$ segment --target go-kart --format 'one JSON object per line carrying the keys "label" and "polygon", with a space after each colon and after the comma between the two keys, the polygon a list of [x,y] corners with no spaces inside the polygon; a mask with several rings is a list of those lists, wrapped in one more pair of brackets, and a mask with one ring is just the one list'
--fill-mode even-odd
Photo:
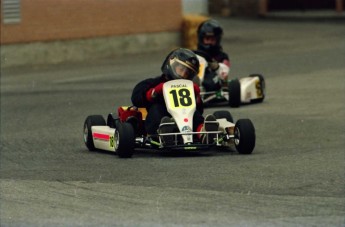
{"label": "go-kart", "polygon": [[[196,52],[200,65],[199,72],[197,76],[194,80],[200,87],[201,91],[201,97],[203,101],[206,106],[213,103],[218,102],[227,102],[230,107],[238,107],[242,104],[257,103],[263,102],[265,95],[265,82],[264,77],[260,74],[252,74],[247,77],[239,78],[241,79],[236,78],[231,80],[226,81],[222,85],[220,89],[210,91],[206,91],[202,84],[203,84],[205,74],[208,66],[208,62],[213,61],[206,53],[199,51]],[[229,67],[223,63],[219,63],[219,67],[215,73],[218,75],[222,75],[226,78],[229,73]],[[214,79],[218,79],[217,75]]]}
{"label": "go-kart", "polygon": [[[161,123],[160,128],[167,124],[174,124],[176,131],[168,133],[158,133],[154,135],[149,135],[145,132],[144,123],[147,113],[145,108],[139,108],[132,106],[120,106],[117,110],[117,114],[109,113],[106,122],[102,115],[91,115],[86,118],[83,131],[85,145],[91,151],[99,149],[114,152],[121,158],[128,158],[132,156],[136,148],[144,148],[164,150],[201,151],[205,149],[217,148],[229,148],[234,146],[240,154],[251,154],[255,146],[255,129],[250,119],[241,119],[234,123],[232,115],[227,111],[215,111],[214,115],[219,125],[218,130],[214,131],[196,132],[192,131],[193,115],[196,109],[196,102],[194,93],[193,82],[189,80],[180,79],[166,82],[163,87],[163,96],[169,113],[171,114],[173,121],[169,123]],[[170,144],[164,143],[164,136],[172,136],[174,141]],[[198,138],[198,134],[202,134],[206,140],[202,141]]]}

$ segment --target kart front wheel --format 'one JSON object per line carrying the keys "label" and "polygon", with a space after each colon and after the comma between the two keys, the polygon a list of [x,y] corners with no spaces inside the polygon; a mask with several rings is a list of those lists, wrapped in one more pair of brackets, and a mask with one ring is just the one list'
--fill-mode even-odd
{"label": "kart front wheel", "polygon": [[119,122],[116,126],[115,134],[114,137],[115,147],[115,151],[120,158],[129,158],[133,156],[135,145],[135,133],[133,128],[131,124],[129,123],[124,122],[124,123]]}
{"label": "kart front wheel", "polygon": [[217,120],[218,119],[225,118],[228,122],[232,122],[233,124],[233,121],[234,123],[233,118],[230,112],[228,111],[224,111],[224,110],[222,111],[215,111],[213,114]]}
{"label": "kart front wheel", "polygon": [[93,142],[92,131],[92,126],[105,126],[106,124],[106,123],[102,115],[92,115],[87,117],[84,123],[83,134],[83,135],[84,142],[89,151],[93,151],[96,150],[96,149]]}
{"label": "kart front wheel", "polygon": [[241,103],[241,88],[240,81],[237,79],[233,79],[235,80],[231,80],[228,85],[229,93],[229,98],[228,102],[230,107],[239,107]]}
{"label": "kart front wheel", "polygon": [[236,149],[240,154],[251,154],[255,146],[256,137],[255,133],[255,129],[253,123],[248,119],[241,119],[236,122],[235,126],[234,135],[234,141]]}

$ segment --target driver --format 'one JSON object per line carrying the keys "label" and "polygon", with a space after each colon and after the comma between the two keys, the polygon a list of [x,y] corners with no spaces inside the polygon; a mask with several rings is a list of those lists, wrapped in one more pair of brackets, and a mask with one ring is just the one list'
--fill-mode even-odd
{"label": "driver", "polygon": [[228,73],[230,69],[230,61],[229,57],[223,50],[221,45],[221,41],[223,33],[223,30],[218,21],[213,19],[209,19],[200,24],[197,31],[198,43],[196,53],[201,56],[205,57],[208,62],[208,66],[205,72],[204,80],[202,84],[206,91],[212,91],[219,90],[222,85],[227,85]]}
{"label": "driver", "polygon": [[[177,79],[186,79],[191,80],[197,75],[199,68],[199,62],[195,54],[190,50],[182,48],[179,48],[168,54],[161,67],[162,74],[158,77],[146,79],[140,82],[134,87],[131,99],[134,106],[141,107],[145,107],[147,110],[147,114],[145,122],[145,129],[148,135],[156,134],[160,124],[165,123],[174,122],[167,110],[163,96],[163,84],[167,81]],[[197,84],[194,84],[194,90],[196,98],[196,110],[193,119],[193,131],[210,130],[214,131],[218,129],[212,123],[208,123],[209,126],[203,128],[204,118],[202,115],[203,111],[203,104],[200,95],[200,90]],[[164,131],[159,131],[162,133],[174,132],[174,128],[164,127]],[[210,114],[210,117],[206,117],[208,121],[216,121],[214,116]],[[165,139],[165,143],[172,143],[171,137]]]}

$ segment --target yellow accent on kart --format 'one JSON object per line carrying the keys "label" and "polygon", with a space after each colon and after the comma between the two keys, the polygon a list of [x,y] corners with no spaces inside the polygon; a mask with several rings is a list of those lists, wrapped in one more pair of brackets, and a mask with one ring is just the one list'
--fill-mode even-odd
{"label": "yellow accent on kart", "polygon": [[139,110],[142,114],[142,120],[145,120],[147,115],[147,111],[146,108],[138,108],[138,112]]}
{"label": "yellow accent on kart", "polygon": [[205,65],[204,63],[200,63],[199,70],[199,71],[197,75],[200,79],[202,78],[204,73]]}
{"label": "yellow accent on kart", "polygon": [[260,80],[256,80],[255,86],[256,88],[258,98],[262,98],[263,96],[262,89],[261,85]]}
{"label": "yellow accent on kart", "polygon": [[[138,108],[133,106],[134,107],[131,107],[132,108],[136,108],[137,110],[137,111],[141,112],[142,116],[142,120],[145,120],[147,115],[147,111],[146,108],[142,107]],[[124,110],[128,110],[128,108],[130,108],[130,106],[122,106],[120,107]]]}
{"label": "yellow accent on kart", "polygon": [[109,143],[110,148],[114,148],[114,136],[110,136]]}

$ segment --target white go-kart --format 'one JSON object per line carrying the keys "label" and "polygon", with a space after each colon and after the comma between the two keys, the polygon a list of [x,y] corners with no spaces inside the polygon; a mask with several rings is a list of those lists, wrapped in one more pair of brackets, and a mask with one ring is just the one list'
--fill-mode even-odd
{"label": "white go-kart", "polygon": [[[201,96],[203,101],[206,105],[219,102],[226,102],[232,107],[238,107],[243,104],[258,103],[263,102],[265,95],[266,90],[264,77],[260,74],[252,74],[247,77],[236,79],[229,80],[224,83],[221,88],[217,90],[207,91],[204,89],[203,84],[206,69],[208,66],[208,56],[201,52],[197,52],[197,56],[200,63],[199,74],[195,77],[194,81],[200,86],[201,90]],[[215,83],[219,83],[221,78],[228,78],[229,70],[230,70],[228,66],[222,63],[219,63],[219,68],[214,72],[217,76],[214,77]]]}
{"label": "white go-kart", "polygon": [[[234,123],[232,115],[227,111],[217,111],[213,113],[216,118],[219,125],[218,129],[214,131],[200,132],[193,131],[193,116],[196,109],[196,102],[194,92],[193,81],[180,79],[166,82],[163,88],[163,94],[167,109],[173,120],[168,123],[161,123],[160,127],[164,127],[164,124],[170,124],[174,126],[175,131],[167,133],[158,133],[154,135],[149,135],[145,132],[144,123],[147,113],[145,108],[139,108],[132,106],[119,106],[117,114],[109,114],[106,122],[102,115],[91,115],[86,118],[83,131],[85,145],[91,151],[99,149],[113,152],[122,158],[128,158],[132,156],[136,148],[143,148],[163,150],[200,151],[205,149],[220,148],[234,148],[241,154],[251,154],[255,146],[255,129],[250,119],[242,119],[238,120]],[[172,143],[168,144],[164,144],[164,136],[170,136]],[[201,141],[198,134],[204,134],[206,140]]]}

